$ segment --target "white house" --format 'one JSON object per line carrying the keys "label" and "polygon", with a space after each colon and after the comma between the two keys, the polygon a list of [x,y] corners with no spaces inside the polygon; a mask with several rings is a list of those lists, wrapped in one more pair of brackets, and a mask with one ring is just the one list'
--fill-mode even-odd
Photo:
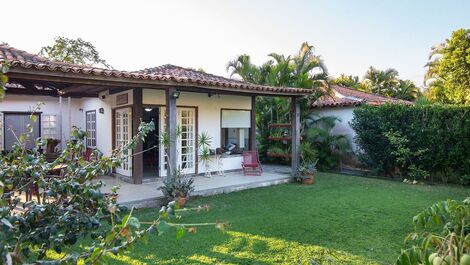
{"label": "white house", "polygon": [[355,108],[363,104],[374,105],[382,105],[387,103],[394,104],[412,104],[412,102],[393,98],[376,95],[360,91],[350,88],[335,85],[331,87],[332,93],[330,95],[325,96],[314,102],[311,106],[312,111],[320,116],[334,116],[339,118],[340,120],[333,129],[332,133],[346,135],[349,139],[352,145],[352,150],[356,151],[357,147],[354,141],[355,131],[351,128],[350,123],[354,117],[353,113]]}
{"label": "white house", "polygon": [[[145,143],[138,145],[133,151],[135,155],[115,171],[138,185],[146,176],[155,177],[167,175],[164,152],[160,146],[142,154],[142,151],[158,144],[159,134],[167,129],[173,141],[169,148],[170,162],[175,168],[178,164],[189,174],[200,173],[202,167],[198,160],[197,135],[206,131],[212,138],[212,149],[223,148],[233,142],[237,147],[234,152],[226,157],[223,164],[225,170],[240,169],[242,158],[240,154],[243,150],[256,149],[254,104],[256,95],[292,97],[293,107],[293,138],[293,168],[298,167],[299,119],[299,109],[298,98],[309,94],[309,90],[304,89],[272,87],[256,85],[171,65],[165,65],[134,72],[113,70],[57,62],[2,44],[0,48],[0,62],[5,61],[10,64],[9,79],[5,99],[0,102],[0,150],[8,151],[15,141],[14,133],[19,134],[24,132],[32,109],[39,101],[44,103],[38,112],[39,120],[34,126],[37,137],[60,139],[63,144],[69,137],[73,126],[79,127],[87,131],[89,136],[86,141],[87,147],[99,149],[104,155],[109,155],[114,148],[124,143],[137,133],[140,122],[153,120],[157,127],[154,133],[147,137]],[[176,129],[178,125],[181,129],[181,136],[176,139]],[[218,170],[214,162],[210,170]]]}

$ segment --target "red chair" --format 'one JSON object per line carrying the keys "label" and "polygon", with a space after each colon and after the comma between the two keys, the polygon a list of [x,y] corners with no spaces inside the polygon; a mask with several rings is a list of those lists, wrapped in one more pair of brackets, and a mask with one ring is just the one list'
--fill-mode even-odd
{"label": "red chair", "polygon": [[259,176],[261,175],[263,171],[259,160],[258,152],[256,151],[244,151],[243,154],[243,161],[241,165],[245,176],[249,175],[252,176]]}
{"label": "red chair", "polygon": [[93,153],[93,149],[91,148],[86,148],[85,152],[83,154],[83,159],[86,161],[90,161],[92,153]]}

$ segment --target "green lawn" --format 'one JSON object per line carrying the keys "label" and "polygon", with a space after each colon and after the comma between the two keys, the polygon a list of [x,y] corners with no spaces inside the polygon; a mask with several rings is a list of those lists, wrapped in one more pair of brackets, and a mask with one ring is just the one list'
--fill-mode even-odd
{"label": "green lawn", "polygon": [[[197,234],[187,234],[184,238],[177,240],[174,232],[160,236],[152,235],[146,244],[140,243],[134,248],[123,255],[113,257],[112,264],[307,264],[308,260],[319,256],[323,252],[329,249],[337,258],[337,262],[343,264],[388,264],[394,261],[401,248],[404,237],[413,229],[412,218],[417,212],[437,201],[449,198],[462,199],[470,194],[470,189],[461,187],[418,185],[412,185],[389,181],[324,173],[319,173],[314,186],[287,184],[192,200],[190,206],[209,204],[212,210],[207,213],[192,213],[183,217],[181,222],[190,223],[194,222],[227,221],[231,224],[227,232],[221,232],[209,227],[199,228]],[[156,209],[147,209],[136,213],[141,220],[151,220],[158,214]]]}

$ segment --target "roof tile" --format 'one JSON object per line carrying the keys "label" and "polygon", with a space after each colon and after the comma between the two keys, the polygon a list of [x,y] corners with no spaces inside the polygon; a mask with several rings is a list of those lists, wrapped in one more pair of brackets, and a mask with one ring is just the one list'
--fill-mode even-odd
{"label": "roof tile", "polygon": [[179,83],[187,83],[195,86],[202,85],[215,88],[232,88],[237,90],[270,92],[282,94],[292,94],[307,95],[311,93],[311,89],[306,89],[286,87],[274,87],[258,85],[210,74],[200,71],[168,64],[157,67],[148,68],[138,71],[122,71],[99,68],[83,65],[77,65],[50,60],[46,58],[20,50],[5,44],[0,44],[0,62],[5,61],[9,62],[10,66],[13,68],[17,67],[22,68],[62,72],[70,72],[76,74],[105,76],[110,77],[122,77],[132,79],[163,81],[173,81]]}
{"label": "roof tile", "polygon": [[364,92],[349,88],[336,85],[332,87],[332,91],[331,95],[327,95],[319,99],[311,104],[312,108],[336,107],[351,106],[357,106],[362,104],[377,105],[382,105],[387,103],[398,104],[413,104],[412,102],[404,100],[382,96],[377,95]]}

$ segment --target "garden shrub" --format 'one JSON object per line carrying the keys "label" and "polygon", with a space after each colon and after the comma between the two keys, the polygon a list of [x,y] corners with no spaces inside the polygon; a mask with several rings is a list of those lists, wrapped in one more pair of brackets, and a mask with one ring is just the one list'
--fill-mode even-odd
{"label": "garden shrub", "polygon": [[[354,111],[354,117],[351,124],[356,133],[355,140],[359,147],[361,160],[370,167],[385,175],[393,175],[397,167],[407,175],[415,169],[422,170],[429,173],[431,180],[436,179],[445,182],[466,182],[463,176],[470,173],[470,107],[462,106],[434,104],[430,105],[416,105],[412,106],[387,104],[380,106],[362,106]],[[413,174],[424,179],[428,174]]]}

